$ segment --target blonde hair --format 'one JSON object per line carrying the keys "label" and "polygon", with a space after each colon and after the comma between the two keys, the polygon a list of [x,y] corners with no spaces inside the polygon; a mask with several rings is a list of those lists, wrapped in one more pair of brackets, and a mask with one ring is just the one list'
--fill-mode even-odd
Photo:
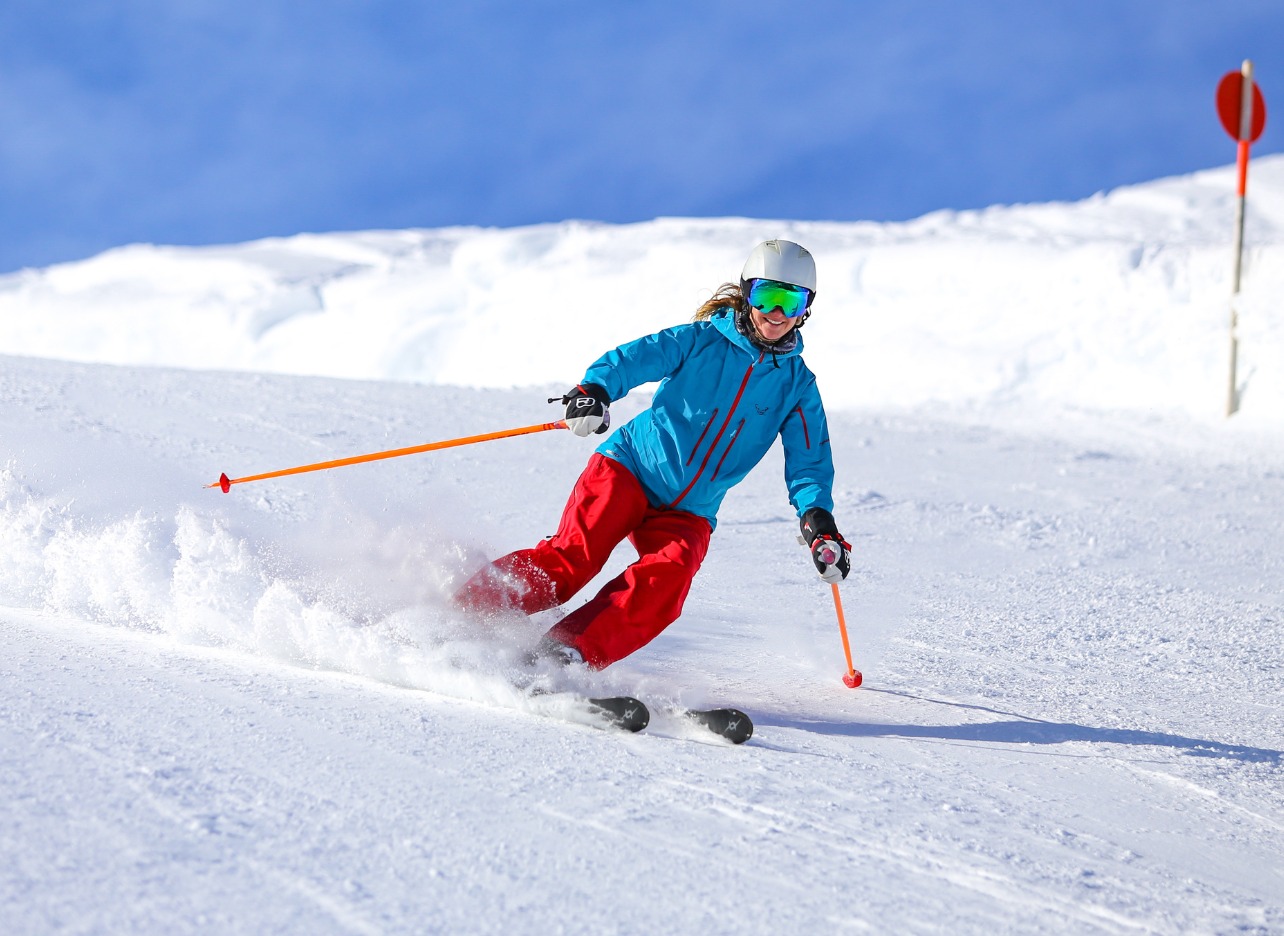
{"label": "blonde hair", "polygon": [[703,303],[696,311],[693,317],[693,321],[707,320],[720,310],[726,308],[731,308],[735,314],[748,311],[748,305],[741,291],[739,283],[725,282],[715,291],[712,297]]}

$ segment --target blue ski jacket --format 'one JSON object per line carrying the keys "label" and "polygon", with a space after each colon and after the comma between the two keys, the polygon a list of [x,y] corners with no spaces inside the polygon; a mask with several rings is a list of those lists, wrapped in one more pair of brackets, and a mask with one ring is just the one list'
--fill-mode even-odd
{"label": "blue ski jacket", "polygon": [[783,443],[785,478],[789,499],[800,517],[808,508],[821,507],[832,512],[833,469],[826,416],[814,377],[801,358],[801,334],[790,350],[776,354],[759,348],[737,329],[732,310],[725,308],[706,320],[672,327],[609,351],[590,366],[581,382],[601,385],[613,402],[644,383],[660,381],[650,408],[613,432],[596,451],[623,464],[639,480],[652,506],[690,512],[706,518],[713,528],[724,495],[759,462],[779,435]]}

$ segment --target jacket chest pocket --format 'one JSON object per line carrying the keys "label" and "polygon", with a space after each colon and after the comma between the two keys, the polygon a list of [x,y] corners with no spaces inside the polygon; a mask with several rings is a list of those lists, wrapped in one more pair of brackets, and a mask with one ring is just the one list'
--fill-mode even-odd
{"label": "jacket chest pocket", "polygon": [[740,436],[745,424],[745,418],[741,417],[735,426],[730,437],[727,441],[722,455],[719,459],[712,475],[709,481],[715,481],[718,477],[721,471],[723,464]]}
{"label": "jacket chest pocket", "polygon": [[[704,418],[704,423],[699,434],[686,459],[686,465],[690,466],[716,421],[720,411],[719,408],[714,408],[710,414]],[[696,423],[698,426],[700,417],[697,415]]]}

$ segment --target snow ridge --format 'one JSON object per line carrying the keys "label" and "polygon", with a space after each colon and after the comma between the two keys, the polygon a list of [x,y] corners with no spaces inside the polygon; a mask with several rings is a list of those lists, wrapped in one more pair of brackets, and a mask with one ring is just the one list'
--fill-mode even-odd
{"label": "snow ridge", "polygon": [[[1025,205],[933,214],[902,224],[666,219],[625,226],[572,222],[506,230],[463,228],[295,236],[222,247],[128,246],[86,260],[0,277],[0,352],[115,364],[241,370],[501,388],[573,380],[603,348],[682,321],[723,279],[734,279],[750,245],[768,235],[792,236],[818,256],[821,290],[808,332],[808,361],[832,376],[824,388],[830,407],[949,405],[973,408],[1026,403],[1107,410],[1179,412],[1214,419],[1225,408],[1235,170],[1227,167],[1125,188],[1072,204]],[[1246,271],[1240,300],[1245,419],[1276,426],[1284,412],[1284,386],[1275,363],[1284,358],[1284,328],[1275,298],[1284,293],[1284,155],[1254,162],[1248,217]]]}

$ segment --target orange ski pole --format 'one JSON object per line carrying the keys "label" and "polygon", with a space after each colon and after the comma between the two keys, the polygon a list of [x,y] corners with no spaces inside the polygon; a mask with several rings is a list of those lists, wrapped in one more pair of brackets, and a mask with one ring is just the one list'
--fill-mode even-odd
{"label": "orange ski pole", "polygon": [[316,471],[460,446],[551,430],[568,428],[564,420],[558,421],[425,444],[417,446],[384,451],[295,467],[233,479],[224,472],[216,482],[204,486],[207,488],[219,487],[226,494],[232,485]]}
{"label": "orange ski pole", "polygon": [[854,669],[847,630],[839,592],[838,585],[835,581],[832,585],[833,596],[847,667],[847,671],[842,678],[844,684],[850,688],[856,688],[862,685],[863,677],[860,671]]}

